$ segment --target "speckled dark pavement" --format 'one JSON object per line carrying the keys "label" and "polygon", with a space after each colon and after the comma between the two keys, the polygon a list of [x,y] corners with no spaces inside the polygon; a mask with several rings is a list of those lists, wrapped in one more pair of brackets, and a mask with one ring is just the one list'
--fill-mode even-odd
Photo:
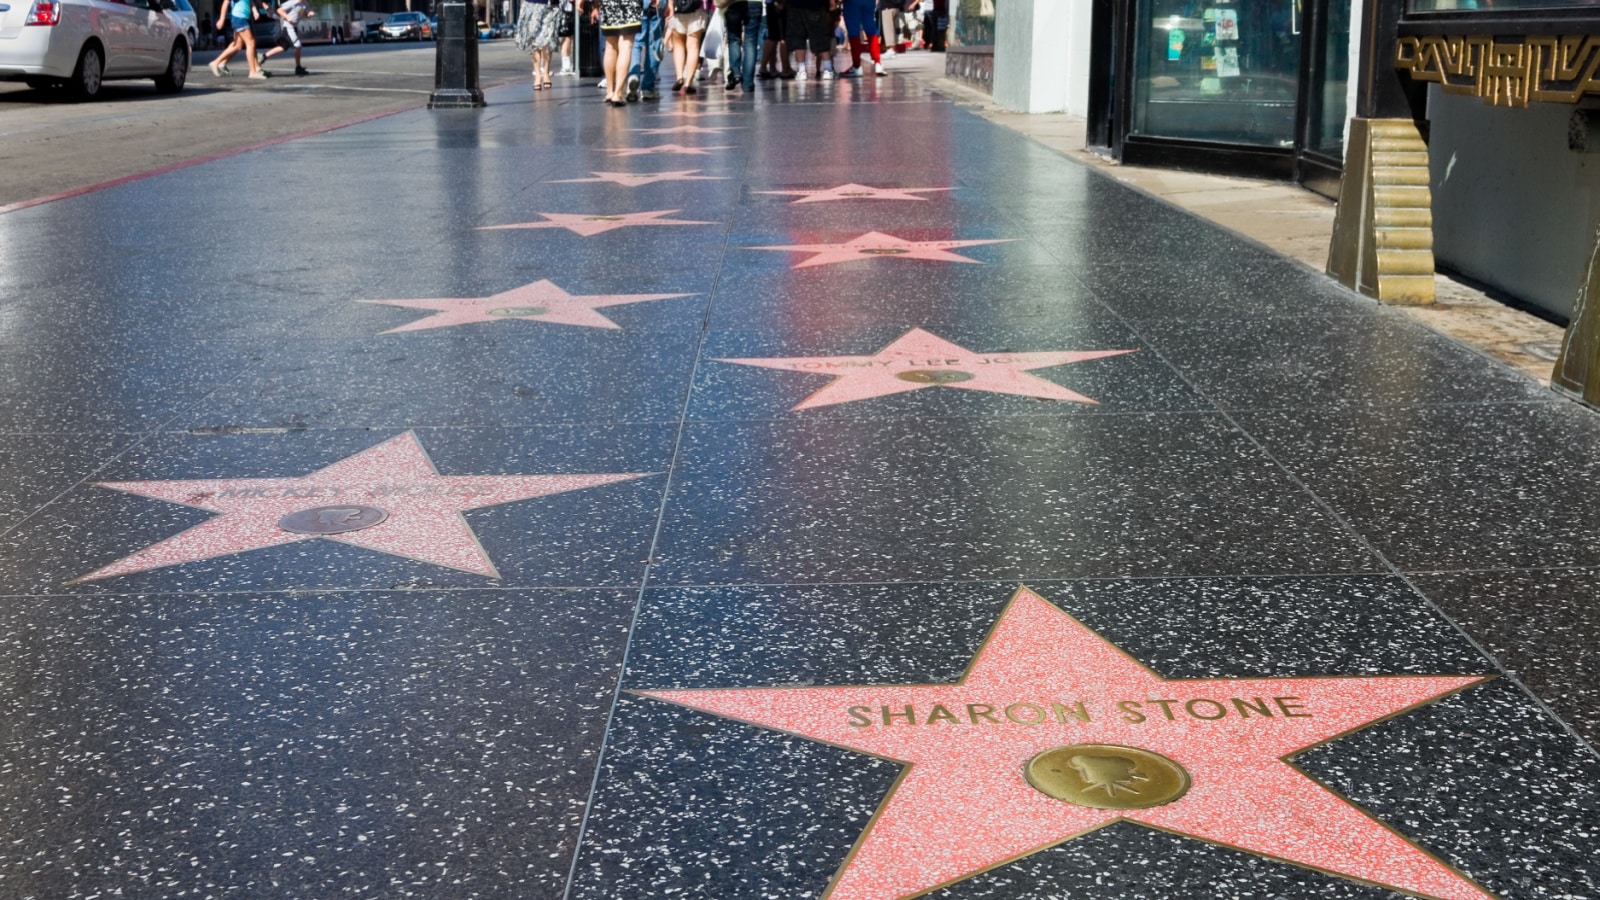
{"label": "speckled dark pavement", "polygon": [[1600,417],[1294,264],[1054,155],[899,78],[764,86],[755,98],[701,97],[608,110],[591,84],[493,90],[486,110],[399,115],[0,216],[0,898],[823,898],[1600,898]]}

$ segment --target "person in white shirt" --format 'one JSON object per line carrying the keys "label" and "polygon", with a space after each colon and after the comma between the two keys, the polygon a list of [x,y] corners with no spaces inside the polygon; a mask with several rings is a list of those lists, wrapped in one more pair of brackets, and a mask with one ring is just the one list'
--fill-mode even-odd
{"label": "person in white shirt", "polygon": [[266,60],[289,49],[293,49],[295,64],[294,74],[301,77],[310,73],[302,66],[302,43],[297,28],[299,22],[303,19],[315,17],[315,13],[305,0],[287,0],[275,9],[280,25],[278,39],[274,46],[258,57],[258,62],[263,65]]}

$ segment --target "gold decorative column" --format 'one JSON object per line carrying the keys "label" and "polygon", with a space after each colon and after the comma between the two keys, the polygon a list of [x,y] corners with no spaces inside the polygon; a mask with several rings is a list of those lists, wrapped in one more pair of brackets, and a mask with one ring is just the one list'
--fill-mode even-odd
{"label": "gold decorative column", "polygon": [[1552,387],[1561,392],[1570,394],[1590,406],[1600,406],[1600,231],[1597,231],[1584,282],[1580,289],[1552,377]]}
{"label": "gold decorative column", "polygon": [[1431,196],[1427,148],[1412,119],[1351,119],[1350,133],[1327,272],[1350,288],[1388,304],[1421,305],[1434,303]]}

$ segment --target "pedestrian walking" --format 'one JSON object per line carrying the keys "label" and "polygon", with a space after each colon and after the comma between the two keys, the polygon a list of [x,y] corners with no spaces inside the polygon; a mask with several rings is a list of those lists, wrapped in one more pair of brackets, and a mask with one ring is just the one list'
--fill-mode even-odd
{"label": "pedestrian walking", "polygon": [[673,54],[675,77],[673,92],[681,91],[691,95],[697,92],[694,80],[699,68],[701,40],[709,24],[710,17],[706,7],[706,0],[667,0],[666,40]]}
{"label": "pedestrian walking", "polygon": [[220,77],[231,74],[226,63],[241,50],[245,50],[245,58],[249,67],[248,77],[252,79],[264,79],[268,76],[260,69],[256,54],[256,46],[250,25],[259,14],[252,0],[229,0],[228,5],[222,8],[216,26],[219,30],[226,24],[232,25],[233,37],[227,48],[208,65],[214,76]]}
{"label": "pedestrian walking", "polygon": [[522,0],[522,8],[515,31],[515,44],[531,56],[533,85],[535,92],[552,87],[550,67],[552,55],[558,43],[557,33],[560,15],[559,0]]}
{"label": "pedestrian walking", "polygon": [[295,65],[294,74],[299,77],[310,74],[303,66],[302,53],[302,42],[298,32],[298,25],[301,20],[315,17],[315,12],[305,0],[287,0],[275,9],[279,27],[277,40],[274,46],[258,56],[257,62],[261,66],[265,65],[266,60],[289,49],[293,50]]}
{"label": "pedestrian walking", "polygon": [[763,44],[761,65],[758,77],[765,79],[781,78],[790,80],[796,76],[790,64],[790,55],[785,41],[784,26],[786,19],[784,0],[768,0],[766,5],[765,22],[766,35]]}
{"label": "pedestrian walking", "polygon": [[604,79],[601,85],[605,92],[605,102],[612,106],[624,106],[624,84],[630,61],[634,35],[638,33],[642,24],[642,0],[580,0],[580,10],[587,12],[592,22],[598,24],[604,41]]}
{"label": "pedestrian walking", "polygon": [[834,21],[838,14],[834,0],[786,0],[786,19],[784,29],[788,47],[794,58],[797,80],[805,80],[808,76],[808,53],[816,59],[816,79],[832,75],[831,66],[825,69],[823,64],[832,54],[834,34]]}
{"label": "pedestrian walking", "polygon": [[762,49],[761,39],[764,16],[764,3],[760,0],[731,0],[723,10],[729,63],[726,86],[729,91],[754,91],[756,69]]}
{"label": "pedestrian walking", "polygon": [[878,5],[877,0],[843,0],[843,17],[853,65],[850,72],[858,77],[861,72],[864,52],[870,54],[875,74],[882,77],[887,74],[882,64],[882,38],[877,11]]}
{"label": "pedestrian walking", "polygon": [[644,0],[642,25],[634,42],[625,95],[625,102],[636,102],[641,99],[652,101],[659,100],[661,95],[657,89],[659,64],[662,50],[665,0]]}

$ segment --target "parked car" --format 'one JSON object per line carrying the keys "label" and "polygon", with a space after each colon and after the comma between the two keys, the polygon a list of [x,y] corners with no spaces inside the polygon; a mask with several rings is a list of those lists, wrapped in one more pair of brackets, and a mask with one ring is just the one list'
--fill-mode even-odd
{"label": "parked car", "polygon": [[87,101],[99,95],[104,80],[153,78],[158,91],[169,93],[180,91],[186,82],[192,56],[192,45],[184,27],[175,14],[174,0],[13,0],[9,3],[0,0],[0,80],[21,80],[35,88],[64,87],[70,98]]}
{"label": "parked car", "polygon": [[189,0],[172,0],[172,6],[170,10],[178,19],[188,37],[191,48],[198,46],[198,24],[197,15]]}
{"label": "parked car", "polygon": [[420,12],[400,12],[389,15],[380,28],[384,40],[432,40],[435,35],[435,29],[426,16]]}
{"label": "parked car", "polygon": [[360,41],[364,43],[372,43],[383,41],[382,27],[383,23],[378,21],[366,22],[359,36]]}

